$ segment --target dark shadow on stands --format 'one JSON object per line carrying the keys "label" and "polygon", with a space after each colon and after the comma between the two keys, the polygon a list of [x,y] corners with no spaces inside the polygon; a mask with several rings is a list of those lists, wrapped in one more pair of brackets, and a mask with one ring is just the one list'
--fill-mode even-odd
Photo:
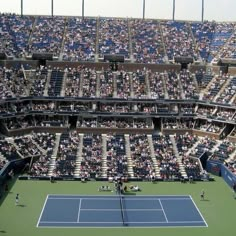
{"label": "dark shadow on stands", "polygon": [[13,178],[8,180],[7,183],[8,187],[8,191],[4,191],[4,189],[3,187],[0,193],[0,206],[1,206],[5,199],[8,195],[9,194],[13,194],[13,192],[11,190],[15,183],[18,177],[16,174]]}

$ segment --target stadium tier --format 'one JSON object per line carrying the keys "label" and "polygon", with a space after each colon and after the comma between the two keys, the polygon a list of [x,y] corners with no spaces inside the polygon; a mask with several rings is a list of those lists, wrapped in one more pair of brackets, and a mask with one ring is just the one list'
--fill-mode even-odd
{"label": "stadium tier", "polygon": [[[200,22],[187,22],[113,18],[87,18],[71,17],[23,16],[0,14],[0,134],[0,168],[4,171],[7,165],[15,160],[27,160],[25,171],[27,178],[40,178],[99,179],[121,178],[137,180],[180,180],[185,179],[204,180],[208,178],[206,171],[208,161],[226,165],[233,174],[236,170],[236,92],[235,47],[234,43],[235,33],[235,23]],[[116,58],[123,58],[124,63],[120,61],[116,62]],[[216,58],[219,64],[212,64]],[[105,58],[113,59],[108,63]]]}
{"label": "stadium tier", "polygon": [[215,58],[235,58],[235,23],[200,22],[185,22],[157,20],[126,19],[118,18],[104,18],[100,17],[96,18],[66,17],[56,16],[52,17],[44,16],[20,16],[12,14],[0,14],[0,34],[1,38],[0,43],[0,51],[6,53],[8,58],[27,58],[31,57],[33,53],[51,53],[54,57],[64,61],[97,61],[106,54],[119,54],[124,56],[128,60],[138,63],[146,63],[159,64],[168,63],[173,60],[175,56],[186,56],[191,57],[196,61],[210,62]]}

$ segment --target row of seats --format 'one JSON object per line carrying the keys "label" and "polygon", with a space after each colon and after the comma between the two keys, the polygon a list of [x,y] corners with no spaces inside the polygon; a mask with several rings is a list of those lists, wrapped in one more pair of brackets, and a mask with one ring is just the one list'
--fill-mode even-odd
{"label": "row of seats", "polygon": [[[198,161],[189,156],[182,154],[187,152],[186,148],[192,148],[197,138],[188,134],[176,137],[176,141],[179,153],[183,158],[179,160],[175,154],[173,145],[168,135],[153,135],[148,138],[146,134],[129,134],[129,143],[130,153],[127,149],[128,144],[124,134],[108,134],[104,137],[100,134],[80,134],[75,131],[61,134],[57,150],[56,139],[56,135],[48,133],[33,133],[29,135],[17,137],[13,137],[12,143],[6,139],[1,140],[0,145],[0,152],[8,161],[20,158],[18,152],[23,156],[35,156],[34,161],[30,167],[29,172],[30,176],[48,176],[50,172],[54,177],[72,177],[79,174],[83,178],[113,177],[118,176],[130,177],[132,171],[133,177],[145,179],[151,179],[156,176],[159,169],[161,179],[170,179],[181,178],[180,163],[184,165],[186,169],[190,168],[191,170],[196,172],[196,176],[200,176],[201,169]],[[201,142],[205,144],[205,139]],[[153,144],[153,152],[151,146]]]}
{"label": "row of seats", "polygon": [[[106,54],[120,54],[127,58],[131,58],[131,52],[135,61],[139,63],[151,63],[160,64],[168,60],[172,60],[174,56],[190,56],[197,60],[202,59],[206,61],[211,61],[219,52],[221,56],[234,58],[234,44],[233,40],[227,42],[230,37],[234,34],[234,23],[227,23],[205,22],[200,23],[190,22],[167,21],[145,20],[138,19],[94,18],[65,17],[57,16],[52,17],[46,16],[40,16],[36,17],[30,16],[20,16],[12,14],[0,14],[0,21],[1,34],[0,47],[10,56],[21,58],[30,55],[34,52],[49,52],[63,60],[76,61],[94,61],[97,53],[100,57]],[[224,44],[224,50],[220,53],[220,49]]]}
{"label": "row of seats", "polygon": [[120,98],[125,99],[129,98],[146,99],[197,99],[217,102],[223,104],[235,104],[236,100],[235,93],[236,88],[234,84],[236,79],[228,74],[217,74],[209,76],[203,73],[201,79],[199,79],[199,73],[194,74],[187,70],[183,70],[179,72],[171,70],[160,73],[145,69],[142,70],[138,69],[134,72],[123,71],[123,70],[113,73],[110,70],[100,71],[83,67],[63,69],[42,67],[35,70],[29,70],[0,67],[0,98],[5,99],[9,98],[30,96],[71,97],[88,97],[93,98],[97,97],[108,98]]}

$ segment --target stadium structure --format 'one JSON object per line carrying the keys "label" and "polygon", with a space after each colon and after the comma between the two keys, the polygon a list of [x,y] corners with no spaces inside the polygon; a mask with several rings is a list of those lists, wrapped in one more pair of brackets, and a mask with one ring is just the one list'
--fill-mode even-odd
{"label": "stadium structure", "polygon": [[194,22],[167,20],[91,17],[29,16],[10,14],[0,14],[0,128],[1,136],[0,145],[1,183],[5,182],[10,173],[24,170],[23,179],[48,179],[52,176],[56,179],[93,180],[106,180],[116,178],[135,180],[177,181],[182,180],[210,180],[208,172],[224,175],[227,183],[231,186],[236,179],[234,174],[236,166],[236,128],[236,67],[235,22]]}

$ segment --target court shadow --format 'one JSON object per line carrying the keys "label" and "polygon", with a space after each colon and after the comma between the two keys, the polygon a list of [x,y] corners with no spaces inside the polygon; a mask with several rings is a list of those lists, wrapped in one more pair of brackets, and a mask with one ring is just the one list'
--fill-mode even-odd
{"label": "court shadow", "polygon": [[14,192],[8,191],[5,192],[8,194],[12,194]]}
{"label": "court shadow", "polygon": [[16,206],[20,207],[26,207],[26,205],[24,204],[20,204]]}
{"label": "court shadow", "polygon": [[204,202],[209,202],[211,200],[207,199],[203,199],[205,200],[200,200]]}
{"label": "court shadow", "polygon": [[6,233],[6,231],[4,230],[0,230],[0,233]]}
{"label": "court shadow", "polygon": [[136,195],[136,192],[125,192],[124,195]]}
{"label": "court shadow", "polygon": [[8,183],[8,191],[4,191],[1,193],[0,194],[1,195],[0,198],[0,206],[1,206],[5,199],[8,195],[8,194],[12,194],[13,192],[11,191],[13,186],[14,186],[15,183],[18,177],[16,174],[12,179],[8,180],[7,185]]}

